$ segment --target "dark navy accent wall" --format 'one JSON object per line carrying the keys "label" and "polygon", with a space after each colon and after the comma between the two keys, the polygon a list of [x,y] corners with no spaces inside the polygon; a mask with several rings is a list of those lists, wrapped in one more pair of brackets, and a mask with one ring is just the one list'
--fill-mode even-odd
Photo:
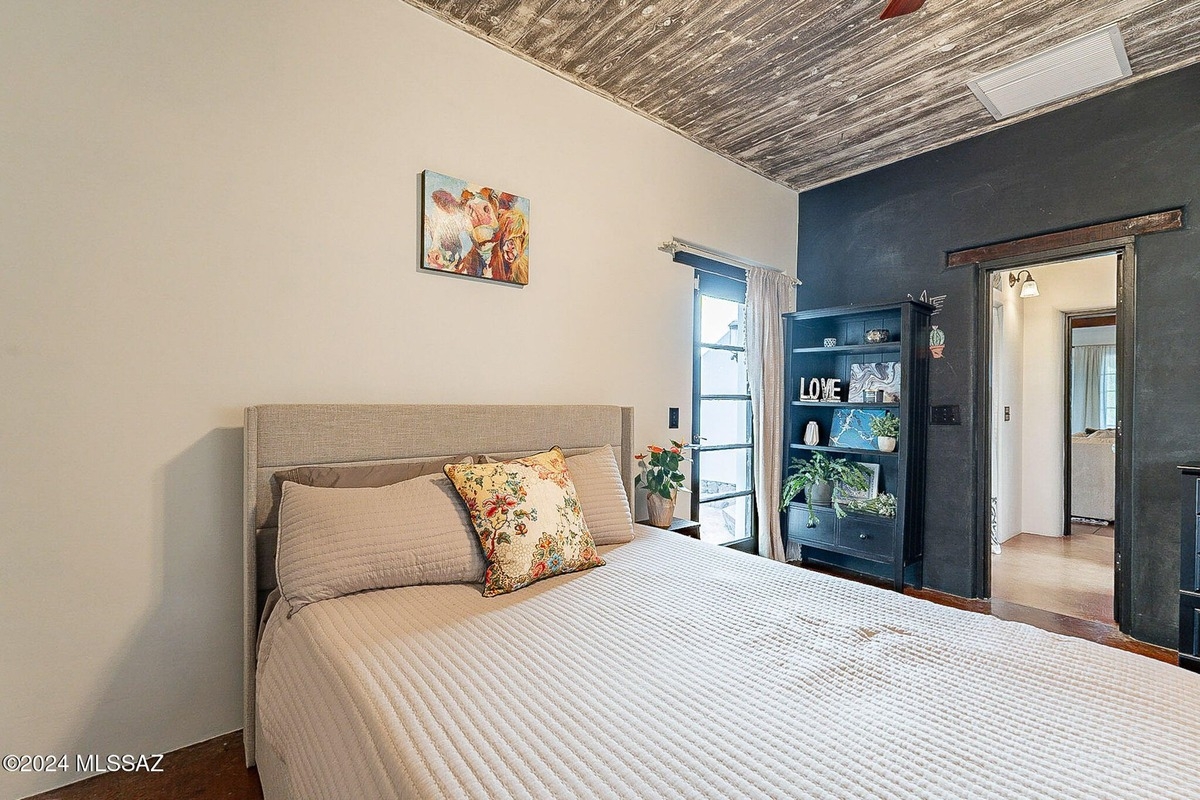
{"label": "dark navy accent wall", "polygon": [[963,425],[930,427],[925,536],[925,581],[932,588],[968,596],[974,587],[973,523],[976,489],[973,445],[976,315],[976,271],[971,267],[945,269],[946,252],[1184,206],[1184,230],[1139,237],[1136,244],[1138,341],[1136,345],[1133,434],[1132,632],[1137,638],[1172,647],[1176,641],[1179,536],[1175,465],[1200,459],[1200,240],[1193,203],[1200,191],[1200,66],[1192,66],[970,140],[801,194],[798,260],[798,308],[891,302],[911,294],[948,295],[943,312],[932,319],[946,334],[945,358],[930,360],[930,403],[962,405]]}

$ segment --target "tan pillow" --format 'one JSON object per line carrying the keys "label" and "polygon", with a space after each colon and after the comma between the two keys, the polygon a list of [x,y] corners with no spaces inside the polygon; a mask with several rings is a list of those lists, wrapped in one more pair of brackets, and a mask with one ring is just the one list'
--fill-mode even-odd
{"label": "tan pillow", "polygon": [[311,487],[290,481],[283,484],[276,566],[279,589],[292,614],[308,603],[365,590],[421,584],[481,582],[486,565],[468,517],[452,485],[443,475],[427,475],[388,486],[373,488],[339,488]]}
{"label": "tan pillow", "polygon": [[626,543],[633,539],[633,520],[619,467],[612,446],[606,445],[588,453],[567,457],[566,464],[575,488],[587,527],[597,546]]}
{"label": "tan pillow", "polygon": [[557,447],[548,452],[510,461],[471,465],[448,464],[444,470],[465,503],[489,564],[486,570],[484,596],[492,596],[513,591],[543,578],[603,565],[587,527],[562,451]]}
{"label": "tan pillow", "polygon": [[259,523],[258,527],[274,527],[278,525],[278,514],[283,482],[290,481],[308,486],[332,488],[353,488],[382,487],[429,474],[442,474],[442,467],[448,463],[473,463],[473,457],[468,455],[409,462],[353,465],[301,466],[279,471],[271,479],[272,505],[267,514]]}

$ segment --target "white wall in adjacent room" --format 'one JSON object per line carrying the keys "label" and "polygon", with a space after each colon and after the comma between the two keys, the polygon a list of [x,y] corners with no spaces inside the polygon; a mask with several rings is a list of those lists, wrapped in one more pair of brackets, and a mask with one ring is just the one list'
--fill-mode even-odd
{"label": "white wall in adjacent room", "polygon": [[1031,270],[1040,290],[1040,296],[1023,299],[1024,332],[1022,456],[1021,527],[1024,532],[1060,537],[1063,530],[1064,397],[1065,313],[1116,308],[1116,255],[1106,255],[1082,260],[1035,267]]}
{"label": "white wall in adjacent room", "polygon": [[[993,304],[1000,302],[998,309],[993,305],[992,417],[993,423],[993,496],[995,500],[996,541],[1001,543],[1022,532],[1022,479],[1023,469],[1022,446],[1024,358],[1024,299],[1019,297],[1020,286],[1008,286],[1007,273],[1000,273],[999,288],[993,289]],[[1005,421],[1004,408],[1010,412]],[[996,326],[996,314],[1001,318]]]}
{"label": "white wall in adjacent room", "polygon": [[[795,272],[797,195],[644,119],[395,0],[158,3],[29,1],[0,6],[0,108],[0,593],[4,655],[0,662],[0,753],[152,753],[166,751],[241,727],[241,490],[243,406],[275,402],[607,403],[635,406],[638,444],[667,441],[667,406],[690,408],[692,278],[655,247],[673,234]],[[531,198],[530,284],[522,289],[419,271],[419,172],[428,168]],[[0,798],[19,798],[81,775],[0,775]]]}

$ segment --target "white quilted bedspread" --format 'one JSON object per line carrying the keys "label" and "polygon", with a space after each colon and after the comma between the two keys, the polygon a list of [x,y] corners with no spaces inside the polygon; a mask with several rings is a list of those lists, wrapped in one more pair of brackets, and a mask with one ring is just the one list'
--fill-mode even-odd
{"label": "white quilted bedspread", "polygon": [[383,590],[318,602],[287,619],[277,613],[268,624],[258,667],[260,733],[286,761],[291,793],[296,798],[752,798],[1200,798],[1200,676],[1136,655],[837,579],[638,526],[634,542],[603,551],[609,565],[576,575],[557,577],[506,596],[484,599],[478,586],[446,585]]}

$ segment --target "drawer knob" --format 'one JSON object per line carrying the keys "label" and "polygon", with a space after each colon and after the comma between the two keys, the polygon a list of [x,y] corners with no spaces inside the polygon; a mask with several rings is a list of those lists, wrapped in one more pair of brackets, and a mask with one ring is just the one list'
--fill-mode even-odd
{"label": "drawer knob", "polygon": [[808,528],[813,528],[817,527],[818,523],[818,519],[814,516],[810,516],[807,521],[806,526]]}
{"label": "drawer knob", "polygon": [[860,539],[865,540],[869,538],[867,534],[863,533],[860,533],[859,536]]}

